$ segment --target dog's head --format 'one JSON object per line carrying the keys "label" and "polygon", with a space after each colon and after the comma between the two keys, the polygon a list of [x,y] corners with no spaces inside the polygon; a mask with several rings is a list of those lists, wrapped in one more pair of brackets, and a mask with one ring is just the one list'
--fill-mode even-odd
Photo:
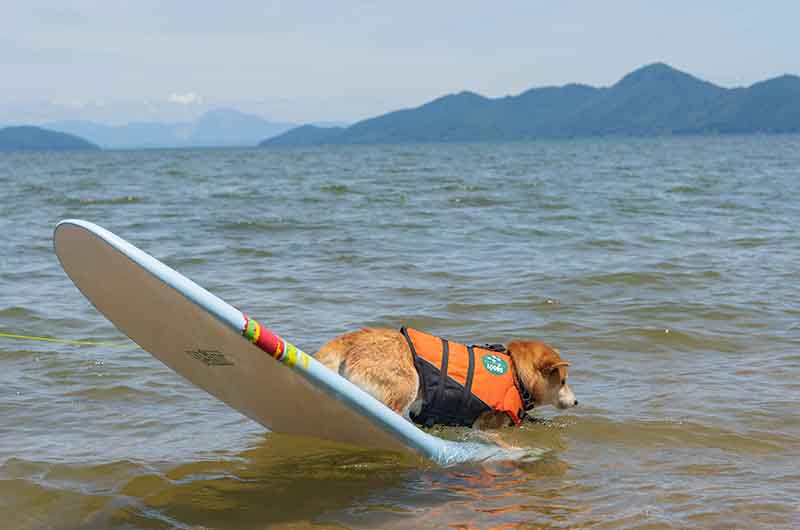
{"label": "dog's head", "polygon": [[568,370],[569,363],[562,359],[558,350],[538,340],[512,341],[506,347],[513,361],[520,382],[532,397],[536,406],[546,405],[550,404],[560,409],[564,409],[576,406],[578,402],[572,391],[567,384]]}

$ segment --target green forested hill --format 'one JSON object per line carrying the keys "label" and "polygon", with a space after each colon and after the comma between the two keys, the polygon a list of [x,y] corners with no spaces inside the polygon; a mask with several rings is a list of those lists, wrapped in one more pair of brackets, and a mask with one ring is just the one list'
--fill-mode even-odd
{"label": "green forested hill", "polygon": [[31,126],[15,126],[0,129],[0,151],[58,150],[97,150],[99,147],[77,136]]}
{"label": "green forested hill", "polygon": [[397,111],[359,122],[347,128],[332,129],[304,126],[262,142],[261,146],[336,144],[520,140],[528,139],[608,135],[633,135],[637,136],[697,133],[769,133],[800,132],[800,77],[787,75],[742,88],[727,89],[702,80],[662,63],[655,63],[632,72],[610,87],[599,88],[576,84],[559,87],[534,88],[516,96],[492,99],[470,92],[444,96],[416,108]]}

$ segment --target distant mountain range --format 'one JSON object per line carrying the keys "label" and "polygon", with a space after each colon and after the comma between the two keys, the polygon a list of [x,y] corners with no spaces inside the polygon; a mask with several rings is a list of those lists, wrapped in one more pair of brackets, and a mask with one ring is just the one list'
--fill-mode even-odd
{"label": "distant mountain range", "polygon": [[444,96],[416,108],[396,111],[356,123],[348,127],[325,128],[308,125],[295,128],[262,142],[262,146],[306,146],[311,145],[431,142],[494,141],[610,135],[644,136],[673,134],[712,133],[800,133],[800,76],[786,75],[758,83],[746,88],[726,89],[657,62],[634,71],[612,86],[600,88],[579,84],[531,89],[518,95],[492,99],[470,92]]}
{"label": "distant mountain range", "polygon": [[5,151],[78,150],[99,150],[98,146],[83,139],[73,135],[48,130],[32,126],[15,126],[0,129],[0,152]]}
{"label": "distant mountain range", "polygon": [[280,134],[292,128],[296,124],[270,122],[257,116],[228,109],[218,109],[207,112],[196,121],[178,123],[136,122],[121,126],[106,125],[88,121],[60,121],[43,124],[46,128],[83,137],[105,148],[144,148],[177,147],[242,146],[254,146],[264,139]]}

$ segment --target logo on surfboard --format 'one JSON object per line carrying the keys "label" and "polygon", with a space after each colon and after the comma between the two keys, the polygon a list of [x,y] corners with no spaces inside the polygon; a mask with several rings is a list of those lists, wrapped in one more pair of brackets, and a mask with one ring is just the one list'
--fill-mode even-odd
{"label": "logo on surfboard", "polygon": [[227,359],[223,353],[217,350],[206,350],[199,349],[195,350],[186,350],[185,353],[209,366],[232,366],[235,364]]}

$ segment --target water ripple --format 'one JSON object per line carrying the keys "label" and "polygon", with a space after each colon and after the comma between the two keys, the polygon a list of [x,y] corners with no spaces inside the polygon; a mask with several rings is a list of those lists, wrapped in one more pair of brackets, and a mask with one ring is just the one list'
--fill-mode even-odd
{"label": "water ripple", "polygon": [[[275,436],[203,393],[138,348],[93,347],[0,339],[0,497],[11,528],[164,528],[372,527],[795,528],[798,522],[800,422],[796,418],[800,342],[798,208],[798,136],[610,139],[502,144],[364,146],[286,150],[168,150],[11,154],[0,156],[0,230],[0,332],[103,342],[120,341],[120,332],[95,311],[63,274],[50,248],[53,225],[63,217],[85,217],[127,238],[310,350],[337,334],[363,326],[414,326],[471,344],[537,336],[560,349],[571,363],[569,381],[582,405],[567,412],[541,407],[523,428],[493,433],[511,446],[547,450],[536,462],[499,462],[442,470],[398,461],[394,456]],[[473,434],[446,430],[438,434],[456,438]]]}

